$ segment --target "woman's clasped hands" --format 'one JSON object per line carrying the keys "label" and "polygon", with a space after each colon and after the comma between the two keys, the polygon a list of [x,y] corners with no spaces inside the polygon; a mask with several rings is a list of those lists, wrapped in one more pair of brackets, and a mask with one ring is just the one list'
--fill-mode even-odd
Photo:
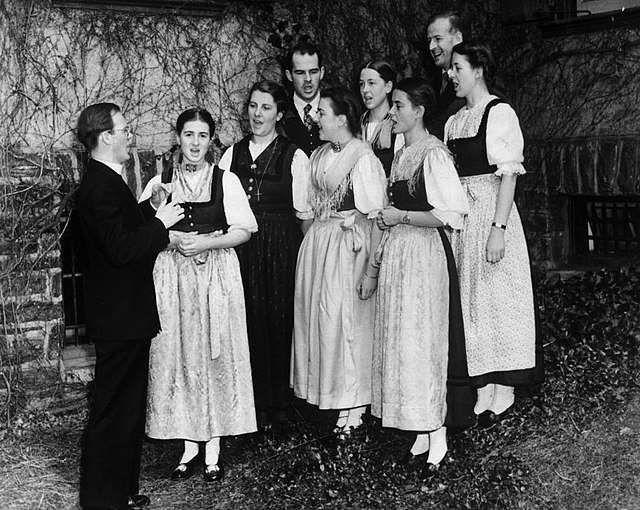
{"label": "woman's clasped hands", "polygon": [[197,232],[184,232],[170,231],[170,243],[169,248],[177,249],[179,253],[186,257],[193,257],[212,248],[211,243],[212,238],[221,237],[224,233],[221,230],[205,234],[200,234]]}
{"label": "woman's clasped hands", "polygon": [[402,211],[393,206],[387,206],[378,213],[376,220],[378,226],[381,230],[385,230],[398,224],[402,222],[402,218],[404,217],[404,211]]}

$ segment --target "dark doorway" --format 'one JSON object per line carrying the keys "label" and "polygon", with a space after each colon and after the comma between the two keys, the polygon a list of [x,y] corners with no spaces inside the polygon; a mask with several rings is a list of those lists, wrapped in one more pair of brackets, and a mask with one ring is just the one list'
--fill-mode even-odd
{"label": "dark doorway", "polygon": [[84,273],[86,266],[86,257],[80,237],[80,229],[75,210],[71,210],[69,214],[62,218],[61,254],[62,274],[62,289],[65,327],[64,346],[76,346],[91,343],[86,334],[86,325],[84,309]]}

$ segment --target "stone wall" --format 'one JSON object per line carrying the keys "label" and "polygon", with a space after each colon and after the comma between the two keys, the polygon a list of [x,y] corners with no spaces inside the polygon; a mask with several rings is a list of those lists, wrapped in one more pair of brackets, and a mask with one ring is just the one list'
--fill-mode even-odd
{"label": "stone wall", "polygon": [[63,156],[47,157],[17,154],[4,146],[0,152],[0,302],[1,323],[0,332],[0,401],[4,416],[18,404],[25,405],[25,400],[20,383],[25,373],[37,374],[37,379],[50,378],[57,373],[57,359],[64,328],[62,305],[61,269],[59,243],[59,213],[68,191],[59,186],[67,179],[63,174],[69,167]]}

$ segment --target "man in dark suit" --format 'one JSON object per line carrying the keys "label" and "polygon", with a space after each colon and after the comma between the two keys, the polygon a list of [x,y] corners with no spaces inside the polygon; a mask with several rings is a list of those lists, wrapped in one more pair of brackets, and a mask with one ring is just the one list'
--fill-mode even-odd
{"label": "man in dark suit", "polygon": [[318,126],[314,120],[320,99],[320,84],[324,74],[324,70],[321,53],[315,46],[307,42],[300,42],[294,46],[287,57],[285,75],[292,84],[293,90],[292,104],[282,120],[281,124],[287,137],[309,156],[320,143]]}
{"label": "man in dark suit", "polygon": [[436,102],[434,112],[426,127],[430,133],[443,140],[445,123],[448,119],[465,105],[465,99],[457,97],[452,83],[449,79],[448,72],[451,66],[452,48],[463,40],[463,30],[461,17],[454,11],[447,11],[430,16],[427,24],[427,38],[430,53],[438,70],[433,85],[436,96]]}
{"label": "man in dark suit", "polygon": [[89,106],[79,116],[76,135],[90,153],[91,157],[77,193],[77,209],[88,258],[86,281],[86,311],[88,335],[95,343],[96,355],[94,400],[85,434],[81,477],[80,504],[86,509],[138,509],[149,504],[149,497],[138,494],[141,449],[143,436],[150,341],[160,329],[152,271],[156,256],[169,242],[168,229],[184,216],[182,208],[175,204],[162,203],[156,212],[149,203],[140,206],[122,178],[123,163],[129,158],[128,143],[131,132],[118,106],[109,102]]}

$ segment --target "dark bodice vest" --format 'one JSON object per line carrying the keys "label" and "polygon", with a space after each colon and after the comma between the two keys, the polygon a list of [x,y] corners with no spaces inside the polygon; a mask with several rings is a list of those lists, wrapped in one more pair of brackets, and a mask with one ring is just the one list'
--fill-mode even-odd
{"label": "dark bodice vest", "polygon": [[[401,210],[412,211],[429,211],[434,208],[428,202],[426,188],[423,176],[418,180],[413,196],[409,191],[408,180],[400,180],[389,184],[388,193],[391,205]],[[422,165],[416,170],[422,172]]]}
{"label": "dark bodice vest", "polygon": [[[379,159],[383,166],[387,178],[389,177],[394,157],[394,148],[397,135],[391,132],[390,141],[390,146],[386,148],[381,148],[379,140],[380,131],[373,140],[369,142],[375,155]],[[367,110],[362,116],[360,121],[363,137],[366,135],[365,131],[367,128],[369,113]],[[382,123],[390,123],[390,116],[388,115],[383,119]]]}
{"label": "dark bodice vest", "polygon": [[[224,197],[223,190],[222,177],[224,172],[216,164],[213,169],[213,175],[211,185],[211,199],[207,202],[184,202],[180,204],[184,209],[185,217],[170,229],[186,232],[210,233],[220,230],[226,233],[229,227],[224,210],[223,197]],[[173,175],[173,168],[171,167],[162,171],[161,181],[164,183],[171,183]]]}
{"label": "dark bodice vest", "polygon": [[352,184],[346,192],[344,197],[342,201],[336,211],[346,211],[356,209],[355,202],[354,194]]}
{"label": "dark bodice vest", "polygon": [[249,150],[249,143],[251,136],[250,135],[233,145],[232,161],[230,170],[239,177],[253,211],[258,212],[291,212],[293,208],[291,164],[297,147],[283,136],[278,136],[254,161]]}
{"label": "dark bodice vest", "polygon": [[[434,208],[428,201],[427,193],[423,174],[417,181],[413,195],[409,192],[408,180],[395,181],[389,185],[388,193],[391,205],[401,210],[410,211],[429,211]],[[444,227],[437,227],[446,255],[450,278],[454,278],[457,282],[457,276],[453,254],[450,243],[445,233]],[[422,164],[416,171],[422,172]]]}
{"label": "dark bodice vest", "polygon": [[392,164],[394,157],[394,151],[395,139],[397,135],[393,134],[392,135],[391,147],[387,148],[372,148],[374,153],[382,163],[385,173],[386,177],[388,178],[390,174]]}
{"label": "dark bodice vest", "polygon": [[447,141],[447,145],[454,157],[459,175],[460,177],[494,173],[497,169],[497,165],[490,165],[487,158],[486,133],[488,118],[490,109],[497,104],[504,103],[502,99],[496,98],[489,102],[486,107],[477,133],[474,137],[466,138],[451,139]]}

